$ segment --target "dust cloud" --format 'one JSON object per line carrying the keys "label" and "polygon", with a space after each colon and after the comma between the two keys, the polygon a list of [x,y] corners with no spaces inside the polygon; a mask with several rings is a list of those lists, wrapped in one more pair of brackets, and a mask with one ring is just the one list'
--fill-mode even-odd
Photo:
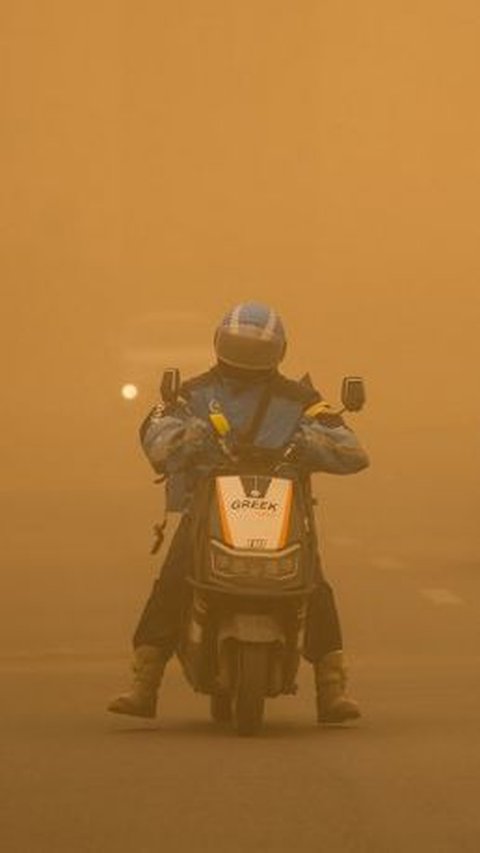
{"label": "dust cloud", "polygon": [[[371,454],[372,470],[353,479],[318,478],[328,550],[334,564],[346,542],[361,573],[363,560],[378,559],[479,566],[479,221],[480,80],[478,7],[475,0],[349,3],[189,1],[170,3],[97,0],[79,4],[7,2],[2,9],[2,254],[2,467],[0,493],[2,523],[1,651],[123,649],[155,569],[148,557],[149,527],[162,500],[137,445],[136,428],[156,397],[161,369],[176,362],[189,375],[209,365],[214,324],[231,303],[254,297],[274,304],[284,317],[291,339],[284,371],[295,377],[308,369],[325,396],[335,403],[343,374],[362,374],[367,382],[368,408],[350,420]],[[127,402],[119,392],[124,382],[138,385],[139,396]]]}

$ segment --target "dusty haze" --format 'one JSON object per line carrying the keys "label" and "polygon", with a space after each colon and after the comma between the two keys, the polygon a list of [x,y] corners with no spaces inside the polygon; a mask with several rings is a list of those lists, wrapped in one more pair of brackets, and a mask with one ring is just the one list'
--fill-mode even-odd
{"label": "dusty haze", "polygon": [[[0,272],[2,287],[2,615],[0,632],[1,652],[124,647],[155,568],[148,556],[149,526],[156,513],[157,496],[137,444],[136,427],[154,400],[160,370],[176,361],[189,374],[209,366],[211,334],[218,318],[232,302],[255,297],[274,304],[283,315],[291,337],[285,371],[296,377],[308,369],[324,394],[334,403],[343,373],[363,374],[367,382],[368,408],[350,421],[371,453],[372,470],[353,479],[318,479],[332,573],[349,542],[360,573],[365,555],[393,568],[406,559],[479,565],[479,327],[480,217],[479,20],[477,0],[345,3],[277,0],[146,2],[35,3],[31,0],[8,0],[2,8],[2,226]],[[139,398],[130,404],[121,399],[120,386],[127,381],[139,382]]]}

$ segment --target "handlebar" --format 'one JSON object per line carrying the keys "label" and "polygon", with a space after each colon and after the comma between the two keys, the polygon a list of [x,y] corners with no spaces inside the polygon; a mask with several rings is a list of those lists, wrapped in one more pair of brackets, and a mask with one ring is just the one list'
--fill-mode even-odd
{"label": "handlebar", "polygon": [[228,460],[228,467],[241,465],[249,462],[258,464],[269,467],[272,473],[276,473],[285,465],[289,463],[296,448],[296,443],[293,439],[285,446],[275,450],[271,450],[264,448],[258,448],[250,444],[242,446],[242,444],[230,447],[224,437],[217,436],[217,443],[221,450],[226,461]]}

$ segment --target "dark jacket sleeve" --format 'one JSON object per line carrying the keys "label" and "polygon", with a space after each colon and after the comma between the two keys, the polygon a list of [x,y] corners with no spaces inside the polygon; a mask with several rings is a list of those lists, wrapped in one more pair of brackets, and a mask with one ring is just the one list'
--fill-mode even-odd
{"label": "dark jacket sleeve", "polygon": [[353,431],[348,427],[340,416],[331,410],[327,403],[321,401],[308,408],[300,422],[297,437],[299,457],[302,463],[313,472],[324,472],[336,474],[350,474],[358,472],[369,466],[369,459],[367,454],[360,444]]}
{"label": "dark jacket sleeve", "polygon": [[152,410],[143,423],[140,430],[140,438],[143,450],[156,472],[168,472],[182,470],[195,453],[199,451],[208,440],[210,429],[208,424],[199,418],[192,415],[185,400],[181,400],[174,406],[165,407],[161,405],[157,406]]}

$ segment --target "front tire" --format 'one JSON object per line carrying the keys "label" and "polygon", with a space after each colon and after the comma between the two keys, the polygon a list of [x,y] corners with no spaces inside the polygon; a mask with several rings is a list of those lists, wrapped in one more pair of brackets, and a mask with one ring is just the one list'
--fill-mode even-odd
{"label": "front tire", "polygon": [[234,701],[234,716],[237,733],[241,736],[252,736],[260,730],[263,721],[265,700],[268,682],[269,654],[269,645],[260,643],[242,643],[238,646],[236,687]]}

